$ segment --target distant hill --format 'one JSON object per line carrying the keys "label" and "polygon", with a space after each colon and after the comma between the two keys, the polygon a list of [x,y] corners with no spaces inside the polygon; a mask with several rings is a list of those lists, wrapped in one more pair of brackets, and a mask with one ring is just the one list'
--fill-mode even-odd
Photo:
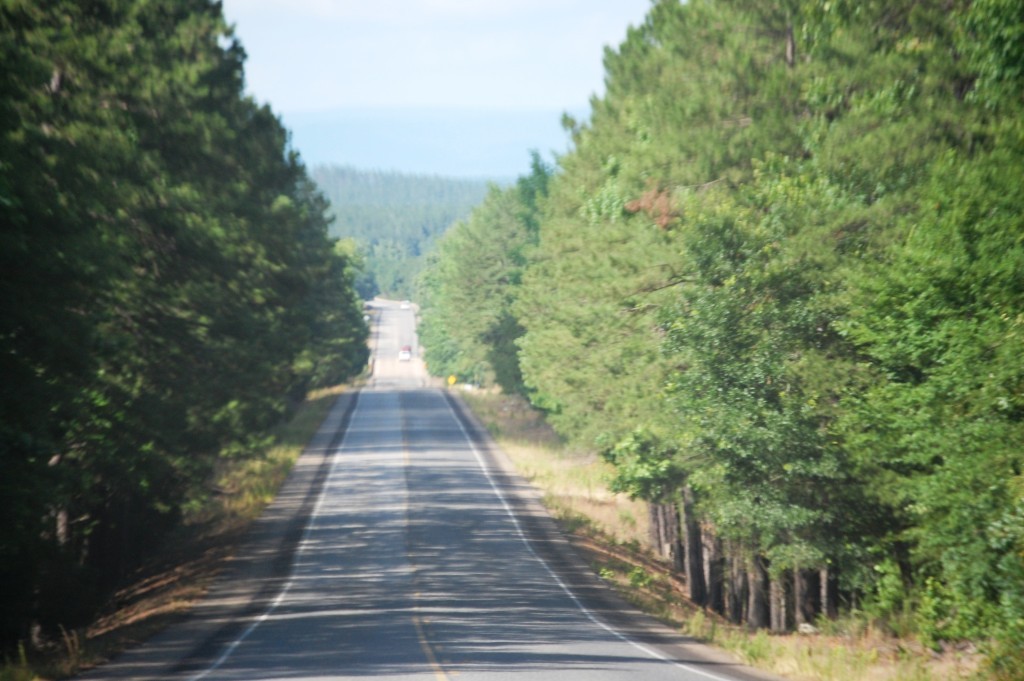
{"label": "distant hill", "polygon": [[437,176],[384,171],[367,171],[345,166],[317,166],[310,175],[330,202],[335,221],[331,228],[332,237],[353,238],[366,256],[367,274],[359,283],[359,293],[368,299],[377,293],[394,298],[410,298],[423,256],[431,249],[436,238],[454,223],[465,218],[485,198],[490,182],[483,180],[456,179]]}
{"label": "distant hill", "polygon": [[[536,150],[544,156],[567,152],[571,138],[562,125],[562,110],[484,111],[413,109],[351,109],[319,112],[283,114],[283,120],[292,133],[292,147],[299,151],[308,167],[339,164],[361,168],[386,168],[408,173],[437,174],[446,177],[497,179],[510,182],[530,169],[530,150]],[[567,112],[580,120],[587,118],[589,107]]]}

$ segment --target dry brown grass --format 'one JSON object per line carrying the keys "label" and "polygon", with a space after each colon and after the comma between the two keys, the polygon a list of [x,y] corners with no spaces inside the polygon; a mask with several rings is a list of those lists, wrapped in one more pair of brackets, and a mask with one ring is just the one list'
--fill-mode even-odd
{"label": "dry brown grass", "polygon": [[519,474],[543,491],[545,504],[557,518],[576,530],[611,539],[613,543],[643,547],[647,544],[648,526],[646,505],[609,491],[608,482],[613,471],[610,465],[590,452],[576,451],[566,448],[561,439],[544,421],[541,415],[520,398],[484,391],[474,391],[461,396],[477,417],[488,429],[514,464]]}

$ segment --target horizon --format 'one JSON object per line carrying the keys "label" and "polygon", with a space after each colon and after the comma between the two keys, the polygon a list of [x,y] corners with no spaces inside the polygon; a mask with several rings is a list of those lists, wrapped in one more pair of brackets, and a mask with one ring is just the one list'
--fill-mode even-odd
{"label": "horizon", "polygon": [[327,165],[337,165],[370,170],[392,170],[401,173],[508,182],[530,172],[531,152],[536,152],[547,162],[552,163],[571,148],[570,134],[561,127],[564,113],[578,117],[580,112],[560,112],[552,110],[503,110],[427,107],[388,108],[382,107],[356,107],[315,113],[278,114],[291,134],[290,144],[309,168]]}
{"label": "horizon", "polygon": [[645,21],[652,0],[520,0],[516,2],[483,3],[424,0],[382,0],[371,5],[329,0],[224,0],[224,14],[246,52],[246,91],[259,102],[270,105],[292,134],[292,146],[309,166],[336,163],[456,177],[513,178],[529,172],[532,150],[548,160],[569,150],[569,136],[561,127],[562,114],[589,115],[591,101],[604,93],[603,57],[606,48],[617,49],[626,38],[628,29]]}

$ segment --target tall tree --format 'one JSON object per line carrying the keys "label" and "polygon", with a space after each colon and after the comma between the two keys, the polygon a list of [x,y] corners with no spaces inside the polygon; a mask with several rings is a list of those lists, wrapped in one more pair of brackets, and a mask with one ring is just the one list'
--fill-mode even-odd
{"label": "tall tree", "polygon": [[[507,393],[522,392],[523,388],[516,344],[523,331],[513,311],[528,251],[536,242],[539,205],[546,195],[551,169],[534,153],[531,174],[520,178],[514,186],[503,190],[493,185],[488,196],[467,221],[456,224],[442,239],[421,281],[422,337],[427,349],[426,359],[432,372],[441,375],[456,375],[465,381],[500,385]],[[460,319],[458,324],[449,323],[454,318]]]}
{"label": "tall tree", "polygon": [[871,360],[877,371],[873,384],[852,403],[845,422],[853,449],[877,477],[885,501],[907,515],[904,537],[913,547],[916,579],[925,589],[922,624],[932,640],[975,637],[997,628],[1011,633],[1021,618],[1024,532],[1020,520],[1022,459],[1024,378],[1018,358],[1023,350],[1020,329],[1024,291],[1019,275],[1024,263],[1019,207],[1024,199],[1017,177],[1024,158],[1018,141],[1003,139],[991,151],[967,158],[953,152],[933,165],[933,177],[922,194],[921,210],[905,217],[903,241],[893,244],[887,257],[858,284],[858,299],[843,328]]}
{"label": "tall tree", "polygon": [[0,7],[3,59],[0,113],[0,212],[4,226],[0,251],[0,359],[5,378],[0,397],[0,448],[5,474],[0,485],[0,581],[5,591],[0,636],[5,644],[26,633],[30,624],[77,626],[90,615],[91,601],[135,565],[178,518],[182,502],[203,485],[218,456],[254,455],[293,397],[314,381],[338,380],[358,370],[365,357],[365,334],[346,259],[328,240],[324,200],[314,191],[275,114],[243,96],[243,50],[224,23],[219,4],[205,0],[137,2],[94,0],[87,2],[7,3]]}
{"label": "tall tree", "polygon": [[588,121],[565,120],[574,148],[560,159],[512,307],[525,332],[517,343],[525,388],[561,432],[584,446],[598,446],[616,467],[616,486],[660,506],[681,505],[685,527],[693,511],[706,546],[723,550],[730,568],[729,613],[754,625],[781,627],[835,613],[840,597],[881,619],[911,610],[924,642],[966,637],[994,641],[991,671],[1008,679],[1021,668],[1024,555],[1021,516],[1020,248],[1021,102],[1020,36],[1024,34],[1020,1],[708,2],[655,2],[643,25],[630,29],[622,46],[605,54],[606,95],[593,101]]}

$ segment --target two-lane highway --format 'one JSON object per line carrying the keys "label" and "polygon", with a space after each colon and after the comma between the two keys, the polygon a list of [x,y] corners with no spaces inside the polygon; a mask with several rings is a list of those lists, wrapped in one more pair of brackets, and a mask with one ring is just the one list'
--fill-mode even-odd
{"label": "two-lane highway", "polygon": [[[378,313],[374,380],[355,397],[343,436],[336,438],[325,476],[289,568],[271,598],[215,644],[191,651],[188,662],[161,673],[161,678],[249,681],[268,679],[455,679],[496,681],[522,678],[590,681],[632,679],[699,681],[754,678],[746,670],[689,656],[687,644],[660,632],[661,646],[644,640],[646,629],[626,635],[607,621],[566,575],[573,568],[560,565],[551,535],[538,536],[539,513],[527,511],[515,479],[497,467],[472,424],[459,416],[459,406],[441,390],[428,387],[420,360],[397,361],[399,347],[415,344],[413,310],[387,302]],[[142,677],[113,664],[111,678]]]}

